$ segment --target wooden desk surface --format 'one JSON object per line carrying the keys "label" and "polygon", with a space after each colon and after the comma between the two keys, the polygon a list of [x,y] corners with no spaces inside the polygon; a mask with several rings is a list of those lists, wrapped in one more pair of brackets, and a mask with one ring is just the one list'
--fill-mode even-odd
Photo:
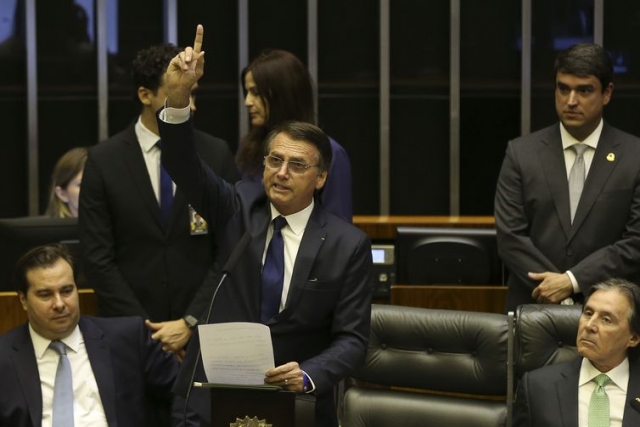
{"label": "wooden desk surface", "polygon": [[462,228],[495,228],[495,218],[492,216],[360,216],[358,215],[353,217],[353,223],[362,230],[373,240],[394,240],[396,236],[396,227],[401,226],[443,227]]}

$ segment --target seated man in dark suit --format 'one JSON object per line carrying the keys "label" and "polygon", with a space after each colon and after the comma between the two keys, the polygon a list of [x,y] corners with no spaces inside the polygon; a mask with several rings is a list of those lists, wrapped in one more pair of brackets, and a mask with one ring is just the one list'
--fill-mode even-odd
{"label": "seated man in dark suit", "polygon": [[145,398],[152,398],[170,404],[172,386],[178,369],[178,364],[174,356],[163,351],[159,343],[152,339],[141,318],[130,317],[106,319],[80,315],[79,299],[74,277],[72,259],[65,246],[56,244],[34,248],[18,261],[15,278],[19,297],[28,318],[28,323],[15,328],[0,337],[0,371],[2,375],[2,392],[0,396],[0,426],[23,427],[44,427],[103,426],[133,427],[152,426],[145,418]]}
{"label": "seated man in dark suit", "polygon": [[[372,287],[371,274],[371,246],[368,237],[358,228],[325,210],[317,197],[326,181],[332,158],[331,146],[328,138],[317,126],[300,122],[287,122],[275,127],[266,139],[262,186],[252,182],[241,182],[233,186],[216,175],[199,157],[194,144],[193,131],[188,108],[191,88],[203,74],[204,55],[200,51],[204,29],[198,25],[195,45],[174,57],[166,73],[167,100],[158,121],[163,143],[162,162],[178,186],[185,189],[189,201],[208,223],[213,225],[219,241],[218,262],[224,262],[242,237],[250,234],[251,241],[235,266],[229,268],[228,281],[220,287],[210,320],[217,323],[237,321],[263,323],[270,328],[276,367],[265,372],[265,382],[299,393],[312,392],[316,397],[316,427],[334,427],[338,425],[333,398],[334,386],[364,361],[369,336]],[[197,342],[190,342],[182,374],[190,371],[199,348]],[[192,396],[192,402],[207,404],[209,395],[199,390]],[[189,375],[184,375],[186,381],[176,385],[176,390],[184,394],[189,385]],[[199,408],[205,424],[210,412]],[[199,375],[196,381],[207,381]]]}
{"label": "seated man in dark suit", "polygon": [[640,338],[640,288],[633,283],[620,279],[609,279],[592,287],[580,318],[577,340],[578,353],[582,356],[571,362],[550,365],[524,374],[518,386],[514,414],[514,427],[567,427],[590,426],[632,427],[640,425],[640,364],[638,359]]}

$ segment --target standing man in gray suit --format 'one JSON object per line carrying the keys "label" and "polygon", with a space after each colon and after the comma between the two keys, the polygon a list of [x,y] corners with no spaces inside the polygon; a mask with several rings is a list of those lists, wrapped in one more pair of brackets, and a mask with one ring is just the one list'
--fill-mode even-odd
{"label": "standing man in gray suit", "polygon": [[560,122],[532,134],[518,138],[509,143],[498,181],[495,202],[495,212],[499,252],[510,273],[506,310],[513,310],[520,304],[569,302],[573,299],[581,300],[583,295],[593,284],[610,277],[621,277],[637,282],[640,277],[640,140],[609,125],[603,119],[603,108],[610,102],[613,90],[613,68],[611,60],[603,48],[595,44],[577,44],[559,53],[555,63],[555,103]]}
{"label": "standing man in gray suit", "polygon": [[610,279],[592,286],[580,318],[576,342],[580,357],[570,362],[554,364],[526,373],[519,383],[514,409],[514,427],[572,427],[585,426],[634,427],[640,424],[640,363],[638,359],[640,338],[640,289],[637,285],[622,279]]}

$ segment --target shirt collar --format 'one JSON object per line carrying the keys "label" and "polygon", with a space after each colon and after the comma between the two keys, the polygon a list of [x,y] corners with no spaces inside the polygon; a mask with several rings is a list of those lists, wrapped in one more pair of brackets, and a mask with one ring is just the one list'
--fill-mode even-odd
{"label": "shirt collar", "polygon": [[305,229],[310,217],[314,207],[314,201],[312,197],[311,204],[303,210],[287,216],[281,215],[274,206],[273,204],[270,204],[271,212],[271,222],[278,216],[283,216],[287,221],[287,223],[295,235],[300,235]]}
{"label": "shirt collar", "polygon": [[[627,357],[620,364],[606,373],[606,374],[614,384],[626,393],[629,379],[629,362]],[[602,373],[586,358],[583,358],[578,385],[581,386],[593,380],[598,375]]]}
{"label": "shirt collar", "polygon": [[144,152],[147,153],[154,148],[160,137],[154,133],[150,130],[142,123],[141,117],[140,115],[134,127],[135,133],[141,147]]}
{"label": "shirt collar", "polygon": [[595,150],[597,147],[603,127],[603,120],[601,119],[599,124],[597,128],[583,141],[579,141],[572,136],[566,129],[560,121],[560,130],[563,148],[566,149],[573,145],[581,143],[587,145]]}
{"label": "shirt collar", "polygon": [[[36,358],[41,359],[52,341],[43,337],[34,330],[29,323],[29,332],[34,347]],[[82,334],[77,324],[76,326],[70,335],[60,340],[69,348],[75,352],[78,352],[81,340],[82,340]]]}

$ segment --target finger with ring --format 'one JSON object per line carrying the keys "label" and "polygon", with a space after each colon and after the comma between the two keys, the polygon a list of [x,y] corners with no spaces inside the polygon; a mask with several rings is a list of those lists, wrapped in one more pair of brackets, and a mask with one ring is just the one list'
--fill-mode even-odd
{"label": "finger with ring", "polygon": [[288,379],[286,379],[284,381],[286,386],[287,384],[288,386]]}

